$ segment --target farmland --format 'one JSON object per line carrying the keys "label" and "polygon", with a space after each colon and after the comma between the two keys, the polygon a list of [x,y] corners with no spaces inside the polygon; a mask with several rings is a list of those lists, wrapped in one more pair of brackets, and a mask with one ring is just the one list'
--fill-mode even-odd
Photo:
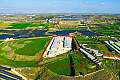
{"label": "farmland", "polygon": [[119,34],[120,36],[120,31],[119,33],[120,27],[119,29],[120,23],[115,23],[113,24],[108,24],[104,26],[99,29],[96,28],[92,30],[95,32],[109,36],[114,37],[120,37]]}
{"label": "farmland", "polygon": [[[16,14],[15,16],[13,15],[9,16],[0,16],[0,30],[0,65],[8,67],[10,67],[18,72],[29,80],[84,80],[119,80],[120,72],[120,62],[118,58],[120,56],[117,52],[110,50],[105,42],[110,40],[116,42],[116,43],[120,41],[120,17],[117,16],[112,18],[109,17],[104,15],[104,16],[98,15],[100,16],[94,15],[96,16],[90,15],[85,16],[81,15],[57,15],[47,16],[49,15],[40,16],[39,14],[35,15],[20,15],[20,16]],[[72,39],[66,39],[65,37],[70,37]],[[58,37],[55,41],[54,37]],[[109,57],[113,55],[112,59]],[[48,43],[51,41],[51,45]],[[55,55],[53,56],[48,56],[50,55]],[[63,18],[66,17],[66,20]],[[52,40],[53,37],[53,43],[51,40]],[[63,37],[65,38],[61,38],[59,37]],[[81,44],[83,45],[78,45]]]}
{"label": "farmland", "polygon": [[9,28],[7,27],[11,24],[7,23],[0,23],[0,29],[2,29]]}
{"label": "farmland", "polygon": [[8,26],[12,26],[7,28],[10,29],[21,29],[32,28],[36,28],[37,27],[38,28],[47,29],[49,25],[50,24],[41,24],[29,23],[13,23]]}

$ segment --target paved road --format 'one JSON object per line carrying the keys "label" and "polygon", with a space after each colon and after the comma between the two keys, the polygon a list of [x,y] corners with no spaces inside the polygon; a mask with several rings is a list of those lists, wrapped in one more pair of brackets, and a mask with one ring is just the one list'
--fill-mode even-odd
{"label": "paved road", "polygon": [[115,56],[111,55],[107,54],[109,55],[105,54],[103,56],[104,59],[116,60],[120,60],[120,56]]}

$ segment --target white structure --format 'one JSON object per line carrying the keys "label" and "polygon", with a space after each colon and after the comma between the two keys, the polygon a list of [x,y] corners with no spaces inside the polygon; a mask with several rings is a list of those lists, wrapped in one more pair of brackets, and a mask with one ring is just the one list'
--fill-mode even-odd
{"label": "white structure", "polygon": [[6,42],[15,40],[12,38],[6,38],[4,41]]}
{"label": "white structure", "polygon": [[47,58],[48,57],[54,57],[61,54],[65,53],[71,50],[72,48],[72,37],[64,36],[56,36],[58,37],[53,37],[53,38],[49,44],[46,50],[43,55],[43,57]]}
{"label": "white structure", "polygon": [[92,51],[96,57],[102,57],[104,55],[102,54],[98,52],[100,51],[89,48],[87,48],[83,45],[81,45],[82,48],[89,51]]}
{"label": "white structure", "polygon": [[107,45],[118,53],[120,54],[120,44],[116,42],[114,42],[110,40],[111,41],[105,41],[105,42]]}
{"label": "white structure", "polygon": [[95,63],[99,65],[101,65],[101,62],[98,60],[93,56],[86,51],[84,49],[80,48],[80,52],[82,52],[85,56],[86,54],[86,57],[93,61]]}

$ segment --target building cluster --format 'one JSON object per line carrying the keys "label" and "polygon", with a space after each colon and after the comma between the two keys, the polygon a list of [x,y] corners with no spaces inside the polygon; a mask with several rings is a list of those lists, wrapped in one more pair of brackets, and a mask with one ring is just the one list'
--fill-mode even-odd
{"label": "building cluster", "polygon": [[40,16],[32,14],[28,15],[30,14],[8,14],[10,15],[5,14],[4,15],[0,15],[0,23],[15,23],[26,22],[39,23],[45,23],[46,21],[46,16]]}
{"label": "building cluster", "polygon": [[50,42],[46,50],[43,55],[43,57],[47,58],[48,57],[54,57],[61,54],[65,53],[71,50],[72,48],[72,37],[62,36],[56,36],[58,37],[53,37],[52,41]]}
{"label": "building cluster", "polygon": [[87,48],[83,45],[80,45],[80,49],[79,49],[81,53],[82,53],[93,62],[98,65],[101,65],[101,62],[98,60],[103,57],[103,54],[99,53],[98,50],[90,49],[92,48]]}
{"label": "building cluster", "polygon": [[83,45],[80,46],[85,50],[90,51],[91,51],[91,52],[95,57],[100,58],[104,55],[102,54],[97,50],[89,48],[87,48]]}
{"label": "building cluster", "polygon": [[87,15],[73,14],[71,14],[67,15],[69,14],[57,15],[59,14],[52,15],[48,14],[50,15],[45,14],[47,15],[33,14],[2,14],[4,15],[0,15],[0,23],[14,23],[25,22],[40,23],[47,23],[49,22],[54,24],[60,27],[60,26],[68,28],[73,27],[79,28],[80,27],[82,28],[90,26],[88,27],[99,27],[100,25],[107,24],[111,24],[115,22],[120,20],[120,17],[116,16],[110,17],[112,16],[100,15],[89,15],[91,14]]}
{"label": "building cluster", "polygon": [[110,50],[113,51],[114,51],[120,54],[120,43],[112,41],[113,40],[108,40],[110,41],[105,41],[105,42]]}

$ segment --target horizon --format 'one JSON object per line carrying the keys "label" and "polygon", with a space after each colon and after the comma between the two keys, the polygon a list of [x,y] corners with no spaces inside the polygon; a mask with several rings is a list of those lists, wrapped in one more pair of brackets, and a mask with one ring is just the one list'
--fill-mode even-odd
{"label": "horizon", "polygon": [[32,13],[0,13],[0,15],[120,15],[120,13],[34,13],[30,12]]}
{"label": "horizon", "polygon": [[91,0],[70,0],[72,1],[67,0],[63,1],[65,0],[57,1],[59,0],[43,0],[45,1],[39,0],[34,1],[30,0],[20,0],[22,1],[15,0],[9,1],[11,0],[1,0],[0,11],[0,13],[88,13],[92,14],[96,13],[100,13],[105,14],[103,13],[112,14],[120,14],[120,4],[119,6],[120,1],[116,0],[105,0],[107,1],[101,0],[96,0],[98,1],[94,0],[90,1]]}

